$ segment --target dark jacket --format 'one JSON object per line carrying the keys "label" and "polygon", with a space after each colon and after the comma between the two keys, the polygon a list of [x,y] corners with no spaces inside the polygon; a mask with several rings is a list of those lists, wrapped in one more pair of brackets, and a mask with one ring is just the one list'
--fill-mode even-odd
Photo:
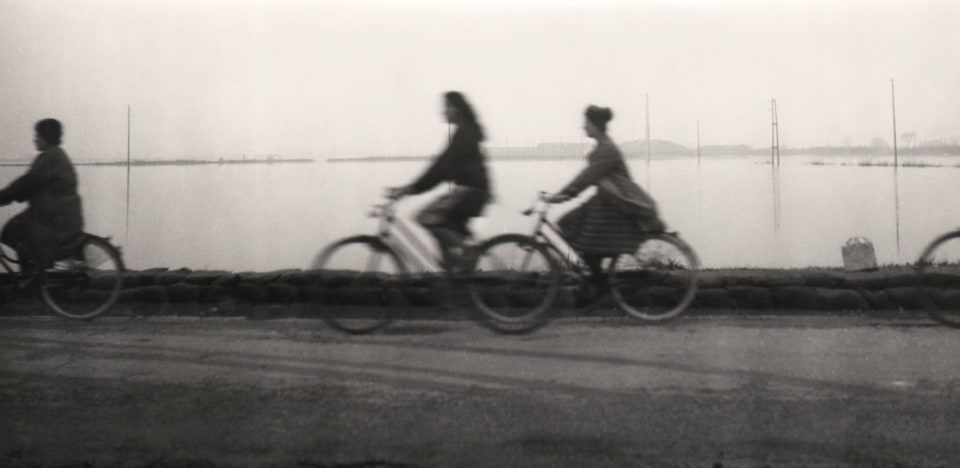
{"label": "dark jacket", "polygon": [[604,141],[599,143],[587,156],[588,165],[560,192],[574,197],[587,188],[593,185],[609,175],[618,173],[629,177],[628,169],[619,150],[613,143]]}
{"label": "dark jacket", "polygon": [[489,180],[484,156],[479,145],[482,139],[480,128],[472,125],[459,125],[454,133],[449,145],[435,160],[431,166],[410,186],[413,194],[425,192],[433,188],[441,182],[449,181],[461,186],[473,188],[489,192]]}
{"label": "dark jacket", "polygon": [[78,181],[75,169],[68,156],[58,145],[44,151],[35,158],[28,171],[0,191],[0,204],[7,204],[13,202],[28,202],[28,207],[21,215],[26,219],[48,228],[69,233],[83,231],[83,222],[81,200],[78,193]]}
{"label": "dark jacket", "polygon": [[656,204],[652,198],[633,181],[622,155],[616,145],[609,141],[601,141],[587,157],[588,165],[560,192],[574,197],[590,186],[597,185],[597,195],[603,198],[626,213],[642,219],[648,219],[657,217]]}

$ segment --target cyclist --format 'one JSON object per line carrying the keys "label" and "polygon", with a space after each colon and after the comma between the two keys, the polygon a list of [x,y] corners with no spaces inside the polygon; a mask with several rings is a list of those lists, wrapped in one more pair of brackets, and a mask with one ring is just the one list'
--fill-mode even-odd
{"label": "cyclist", "polygon": [[81,199],[78,193],[78,180],[76,172],[67,154],[60,146],[63,132],[61,122],[48,118],[35,123],[34,145],[39,152],[26,172],[0,191],[0,205],[7,205],[14,202],[28,202],[27,209],[12,218],[3,228],[0,241],[16,250],[22,271],[30,278],[36,272],[52,265],[54,248],[79,238],[83,228]]}
{"label": "cyclist", "polygon": [[446,181],[452,183],[451,189],[417,213],[416,220],[434,236],[442,253],[444,266],[449,268],[457,264],[462,256],[464,241],[472,235],[467,225],[471,218],[479,216],[490,199],[490,183],[484,155],[480,145],[484,138],[483,130],[472,107],[461,92],[451,91],[444,94],[444,114],[447,121],[455,126],[455,130],[445,150],[439,155],[422,175],[409,185],[388,189],[387,196],[398,199],[404,196],[423,193]]}
{"label": "cyclist", "polygon": [[566,241],[580,252],[591,273],[591,296],[599,295],[607,284],[601,266],[603,259],[623,253],[632,253],[637,249],[644,232],[663,231],[666,225],[659,218],[655,201],[633,181],[620,151],[607,133],[607,125],[614,115],[610,109],[591,105],[585,111],[584,130],[588,136],[596,141],[596,145],[587,156],[588,166],[561,190],[546,199],[551,203],[559,203],[572,199],[590,186],[596,186],[596,193],[583,204],[567,213],[558,220],[558,224]]}

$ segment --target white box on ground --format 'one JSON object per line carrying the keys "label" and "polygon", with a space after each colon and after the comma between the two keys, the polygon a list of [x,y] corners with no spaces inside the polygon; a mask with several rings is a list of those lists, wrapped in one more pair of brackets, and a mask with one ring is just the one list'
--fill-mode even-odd
{"label": "white box on ground", "polygon": [[854,237],[849,239],[841,249],[845,268],[848,271],[857,271],[874,270],[878,269],[874,247],[871,241],[864,237]]}

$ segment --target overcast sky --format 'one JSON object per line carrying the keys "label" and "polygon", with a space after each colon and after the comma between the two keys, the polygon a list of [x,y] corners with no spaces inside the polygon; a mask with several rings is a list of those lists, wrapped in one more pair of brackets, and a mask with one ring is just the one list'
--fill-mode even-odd
{"label": "overcast sky", "polygon": [[66,126],[65,146],[75,159],[123,157],[126,153],[126,112],[132,106],[134,158],[276,154],[299,156],[433,154],[443,146],[447,132],[440,113],[441,92],[461,89],[473,102],[493,146],[534,144],[543,141],[581,141],[582,110],[590,103],[612,107],[616,116],[609,129],[618,142],[644,138],[645,96],[649,96],[651,137],[695,147],[698,120],[702,144],[770,145],[770,99],[777,99],[782,146],[868,144],[875,136],[891,141],[891,79],[895,80],[898,130],[925,139],[960,139],[960,2],[942,0],[824,1],[495,1],[349,0],[341,1],[137,0],[0,0],[0,159],[31,157],[32,124],[43,116],[60,118]]}

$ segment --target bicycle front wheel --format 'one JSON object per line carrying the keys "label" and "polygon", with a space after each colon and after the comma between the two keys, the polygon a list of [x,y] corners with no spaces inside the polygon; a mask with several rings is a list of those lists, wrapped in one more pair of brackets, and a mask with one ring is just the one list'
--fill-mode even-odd
{"label": "bicycle front wheel", "polygon": [[529,237],[520,235],[502,235],[486,241],[476,248],[466,282],[472,303],[481,314],[482,323],[501,333],[517,334],[531,331],[544,325],[549,319],[549,311],[557,297],[560,285],[559,265],[543,246]]}
{"label": "bicycle front wheel", "polygon": [[693,249],[678,237],[667,233],[649,235],[633,254],[619,255],[610,266],[610,283],[612,295],[619,306],[630,316],[647,321],[664,321],[675,317],[683,312],[692,302],[696,296],[699,265],[699,261]]}
{"label": "bicycle front wheel", "polygon": [[87,236],[77,256],[61,269],[54,269],[44,272],[41,282],[40,291],[43,301],[58,314],[69,319],[88,320],[103,314],[114,304],[119,296],[123,281],[124,266],[119,250],[104,239],[92,236]]}
{"label": "bicycle front wheel", "polygon": [[354,334],[370,333],[387,325],[391,320],[395,309],[402,307],[402,301],[395,301],[396,296],[402,295],[402,277],[406,270],[397,254],[376,236],[358,236],[341,240],[324,249],[317,257],[313,265],[316,270],[323,270],[321,278],[315,288],[323,293],[317,299],[323,310],[323,318],[328,325],[343,332]]}
{"label": "bicycle front wheel", "polygon": [[917,267],[923,286],[931,300],[925,308],[925,312],[933,319],[942,324],[956,328],[960,328],[960,231],[955,231],[943,235],[935,239],[925,248],[917,262]]}

